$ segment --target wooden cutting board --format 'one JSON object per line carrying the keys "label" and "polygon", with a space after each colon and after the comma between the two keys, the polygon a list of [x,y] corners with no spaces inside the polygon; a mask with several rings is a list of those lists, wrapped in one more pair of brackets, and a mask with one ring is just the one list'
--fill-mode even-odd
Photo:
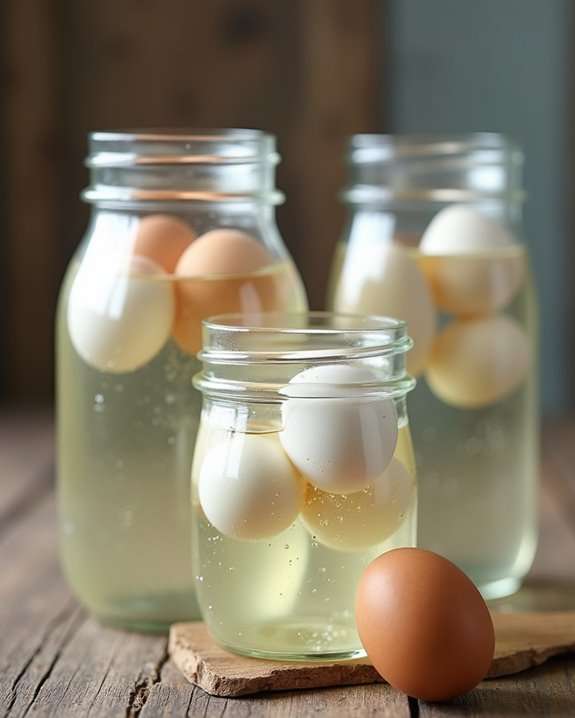
{"label": "wooden cutting board", "polygon": [[[239,656],[226,652],[213,641],[203,622],[174,624],[171,629],[169,647],[172,659],[187,679],[212,695],[230,697],[270,691],[319,688],[337,685],[353,685],[383,682],[367,659],[329,663],[268,661]],[[496,650],[489,677],[501,676],[519,672],[538,665],[553,656],[575,650],[575,611],[560,612],[537,612],[493,613],[496,635]]]}

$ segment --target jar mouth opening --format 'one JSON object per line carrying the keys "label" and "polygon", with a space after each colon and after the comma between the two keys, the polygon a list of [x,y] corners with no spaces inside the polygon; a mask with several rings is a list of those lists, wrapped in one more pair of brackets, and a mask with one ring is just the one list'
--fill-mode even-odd
{"label": "jar mouth opening", "polygon": [[[272,312],[268,313],[223,314],[203,321],[203,349],[198,355],[204,369],[194,377],[194,385],[204,394],[224,400],[269,403],[281,403],[290,397],[336,401],[349,398],[359,401],[367,401],[384,396],[402,398],[416,383],[405,371],[405,353],[411,349],[413,342],[407,335],[405,322],[389,317],[320,312],[287,313]],[[294,377],[305,369],[322,365],[344,365],[351,366],[363,371],[342,377],[347,383],[337,382],[337,392],[334,396],[333,386],[315,382],[290,382]]]}
{"label": "jar mouth opening", "polygon": [[229,165],[262,164],[273,166],[279,162],[279,156],[275,150],[275,136],[260,130],[236,128],[174,128],[151,128],[102,131],[94,131],[89,134],[89,155],[85,163],[89,168],[195,165]]}
{"label": "jar mouth opening", "polygon": [[291,379],[305,369],[321,365],[350,365],[363,370],[347,384],[337,384],[337,392],[322,384],[306,385],[305,398],[341,399],[352,397],[363,400],[381,396],[402,397],[414,387],[414,380],[405,373],[405,354],[414,344],[407,335],[405,322],[393,318],[313,311],[305,313],[290,313],[228,314],[209,318],[203,322],[203,349],[198,356],[204,368],[194,379],[194,385],[205,394],[229,400],[269,403],[280,403],[290,396],[301,395],[303,383],[294,388]]}
{"label": "jar mouth opening", "polygon": [[411,348],[413,342],[407,335],[406,322],[390,317],[312,311],[301,313],[233,313],[214,316],[203,321],[203,348],[199,355],[200,359],[208,363],[232,363],[236,364],[281,363],[312,361],[323,363],[334,363],[375,356],[403,354]]}
{"label": "jar mouth opening", "polygon": [[350,175],[350,182],[341,195],[344,202],[352,205],[382,208],[398,207],[408,212],[424,205],[432,209],[454,203],[503,202],[516,206],[521,204],[525,197],[519,185],[523,163],[523,152],[515,141],[501,134],[493,133],[471,133],[458,135],[408,134],[389,135],[381,134],[361,134],[352,136],[348,142],[347,159]]}
{"label": "jar mouth opening", "polygon": [[205,206],[214,205],[263,205],[274,206],[283,202],[283,194],[275,188],[275,168],[280,160],[274,135],[253,129],[214,128],[210,129],[180,128],[173,129],[151,128],[91,132],[89,139],[89,151],[85,164],[90,170],[91,184],[82,194],[83,200],[108,208],[148,208],[155,204],[180,204],[190,202]]}
{"label": "jar mouth opening", "polygon": [[242,313],[227,313],[209,317],[203,321],[204,328],[222,331],[238,331],[265,332],[271,330],[284,333],[326,333],[337,334],[343,331],[347,333],[360,332],[382,332],[392,330],[405,333],[406,321],[387,316],[369,315],[323,311],[310,311],[289,313],[282,312]]}
{"label": "jar mouth opening", "polygon": [[513,138],[497,133],[483,132],[451,135],[445,134],[372,134],[368,133],[352,135],[348,144],[348,155],[352,161],[383,161],[387,159],[402,157],[442,156],[457,155],[475,151],[485,150],[499,151],[513,156],[514,161],[521,163],[523,159],[523,154],[520,147]]}
{"label": "jar mouth opening", "polygon": [[137,140],[148,141],[178,142],[185,141],[191,142],[196,141],[233,140],[260,140],[265,137],[272,137],[271,135],[261,130],[246,128],[197,128],[179,127],[175,128],[161,127],[153,127],[151,128],[132,128],[109,130],[96,130],[89,133],[90,139],[94,141],[133,141]]}

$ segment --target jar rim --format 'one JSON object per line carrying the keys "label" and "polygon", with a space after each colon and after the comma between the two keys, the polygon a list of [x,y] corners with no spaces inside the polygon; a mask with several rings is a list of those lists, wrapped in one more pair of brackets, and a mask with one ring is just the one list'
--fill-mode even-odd
{"label": "jar rim", "polygon": [[[354,152],[364,151],[365,156],[356,157],[361,161],[379,161],[383,159],[400,156],[445,155],[459,154],[467,151],[482,150],[497,150],[510,153],[515,162],[523,163],[523,152],[519,144],[511,137],[502,133],[488,132],[478,132],[476,133],[459,133],[451,135],[446,133],[400,133],[396,134],[360,133],[351,136],[348,143],[348,151],[353,160]],[[373,150],[373,155],[369,157],[368,150]]]}
{"label": "jar rim", "polygon": [[524,153],[518,143],[504,134],[486,132],[462,134],[356,134],[349,139],[346,156],[351,180],[340,195],[344,202],[352,205],[382,208],[400,207],[407,212],[418,205],[443,206],[455,203],[505,202],[519,207],[526,198],[520,184]]}
{"label": "jar rim", "polygon": [[198,128],[178,127],[174,128],[162,127],[155,127],[151,128],[133,128],[106,130],[94,130],[89,133],[89,139],[96,141],[143,140],[148,141],[211,141],[219,139],[250,140],[259,140],[263,138],[273,138],[273,135],[262,130],[249,128]]}
{"label": "jar rim", "polygon": [[[373,368],[373,378],[360,378],[349,385],[337,385],[343,396],[347,390],[350,395],[369,397],[385,395],[401,397],[413,388],[414,380],[406,374],[404,356],[414,344],[407,335],[405,322],[390,317],[313,311],[296,313],[284,312],[223,314],[203,320],[203,349],[198,355],[204,369],[194,378],[194,385],[207,395],[270,403],[283,401],[286,396],[286,387],[292,377],[307,367],[321,365],[348,364]],[[245,374],[230,377],[229,370],[253,367],[255,376],[266,367],[273,373],[273,379],[266,375],[266,382],[246,380]]]}
{"label": "jar rim", "polygon": [[89,133],[89,154],[85,164],[90,168],[136,167],[154,165],[158,166],[229,164],[233,165],[254,164],[277,165],[280,159],[279,154],[275,151],[276,143],[275,136],[262,130],[237,128],[174,128],[152,128],[102,131],[93,131]]}
{"label": "jar rim", "polygon": [[[347,333],[371,331],[369,332],[396,330],[406,332],[406,322],[392,317],[384,316],[313,310],[306,312],[268,312],[249,314],[240,312],[220,314],[209,317],[202,322],[205,328],[221,331],[241,331],[262,332],[275,331],[279,333],[326,333],[337,334],[343,331]],[[330,319],[342,319],[350,323],[346,328],[340,327],[320,326],[321,321]],[[294,325],[303,318],[312,319],[312,325],[307,327],[299,327]],[[280,325],[279,318],[285,318],[284,326]],[[292,321],[294,326],[286,323]]]}
{"label": "jar rim", "polygon": [[275,168],[280,160],[274,135],[258,129],[214,128],[209,129],[195,128],[152,128],[102,131],[94,131],[89,134],[88,156],[84,163],[90,170],[91,184],[82,194],[83,200],[107,208],[148,207],[154,204],[195,202],[205,204],[262,204],[271,206],[283,203],[283,193],[275,189]]}

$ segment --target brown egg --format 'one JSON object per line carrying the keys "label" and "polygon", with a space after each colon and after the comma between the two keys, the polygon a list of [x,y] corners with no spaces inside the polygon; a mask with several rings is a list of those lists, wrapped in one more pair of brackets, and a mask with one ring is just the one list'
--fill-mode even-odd
{"label": "brown egg", "polygon": [[278,272],[257,272],[272,264],[272,257],[261,243],[243,232],[223,229],[209,232],[198,238],[183,254],[176,267],[176,315],[172,333],[175,340],[183,351],[195,355],[201,348],[202,320],[213,315],[237,312],[256,313],[280,309],[282,305]]}
{"label": "brown egg", "polygon": [[166,272],[173,273],[179,259],[196,236],[189,226],[181,220],[171,216],[158,214],[145,217],[138,224],[133,251],[135,255],[148,258],[160,265]]}
{"label": "brown egg", "polygon": [[175,272],[181,277],[220,275],[240,275],[256,271],[270,264],[272,259],[266,248],[259,242],[248,234],[237,230],[227,229],[218,229],[203,234],[187,249],[178,262]]}
{"label": "brown egg", "polygon": [[378,557],[366,569],[360,581],[356,601],[356,624],[363,645],[374,666],[386,681],[409,696],[429,701],[447,700],[471,690],[487,675],[493,656],[495,643],[493,623],[486,605],[478,590],[463,572],[445,558],[423,549],[404,548],[390,551]]}

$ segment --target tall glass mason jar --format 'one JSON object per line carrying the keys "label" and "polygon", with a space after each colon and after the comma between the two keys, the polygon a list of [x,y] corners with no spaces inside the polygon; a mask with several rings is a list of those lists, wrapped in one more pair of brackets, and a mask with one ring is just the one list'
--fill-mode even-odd
{"label": "tall glass mason jar", "polygon": [[92,206],[91,222],[64,280],[58,311],[57,371],[59,468],[58,475],[61,557],[66,575],[79,600],[103,622],[140,630],[164,630],[171,622],[199,617],[192,575],[190,537],[190,470],[202,399],[191,383],[200,366],[196,357],[201,345],[201,320],[211,314],[229,311],[301,311],[307,307],[303,286],[275,225],[274,206],[283,198],[273,185],[276,161],[275,138],[255,130],[213,130],[196,132],[97,132],[90,137],[89,165],[92,183],[83,196]]}
{"label": "tall glass mason jar", "polygon": [[419,381],[409,403],[420,483],[419,544],[449,557],[469,575],[488,599],[514,593],[532,564],[536,545],[536,504],[538,448],[536,305],[525,246],[521,243],[522,186],[522,150],[504,137],[492,134],[445,137],[362,135],[351,138],[348,156],[350,182],[343,195],[350,209],[349,222],[334,259],[329,305],[335,311],[391,314],[405,320],[415,345],[406,365]]}
{"label": "tall glass mason jar", "polygon": [[405,398],[414,383],[404,370],[404,353],[411,345],[402,322],[390,319],[314,313],[307,314],[217,317],[204,323],[203,370],[194,381],[205,396],[192,473],[193,529],[197,591],[204,619],[214,638],[223,646],[238,653],[269,658],[300,659],[348,658],[363,655],[353,616],[357,582],[368,563],[386,550],[416,544],[416,480]]}

